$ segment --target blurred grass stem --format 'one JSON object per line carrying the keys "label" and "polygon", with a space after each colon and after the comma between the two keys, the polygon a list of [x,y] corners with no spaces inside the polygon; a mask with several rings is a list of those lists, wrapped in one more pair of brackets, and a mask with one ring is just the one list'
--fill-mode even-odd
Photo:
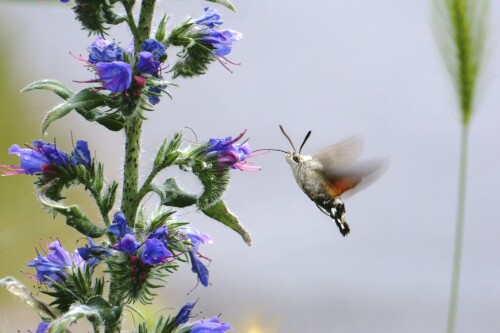
{"label": "blurred grass stem", "polygon": [[453,80],[459,101],[461,121],[461,135],[459,169],[457,209],[452,274],[448,314],[447,333],[454,333],[456,322],[460,284],[461,263],[466,201],[466,189],[467,175],[469,126],[474,110],[474,99],[476,94],[478,73],[479,75],[483,55],[487,17],[489,5],[489,0],[434,0],[435,5],[435,32],[438,39],[443,57]]}
{"label": "blurred grass stem", "polygon": [[460,166],[458,184],[458,194],[456,220],[456,224],[454,248],[451,286],[449,302],[448,314],[447,333],[453,333],[455,330],[456,316],[457,312],[459,291],[462,250],[463,234],[465,217],[466,197],[467,168],[468,154],[468,126],[464,125],[461,131],[460,156]]}

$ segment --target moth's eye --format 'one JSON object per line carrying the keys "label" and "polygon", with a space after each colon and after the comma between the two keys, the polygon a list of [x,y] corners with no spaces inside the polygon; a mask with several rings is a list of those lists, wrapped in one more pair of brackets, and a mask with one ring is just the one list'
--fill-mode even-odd
{"label": "moth's eye", "polygon": [[300,160],[300,156],[298,154],[294,154],[293,156],[293,160],[298,163]]}

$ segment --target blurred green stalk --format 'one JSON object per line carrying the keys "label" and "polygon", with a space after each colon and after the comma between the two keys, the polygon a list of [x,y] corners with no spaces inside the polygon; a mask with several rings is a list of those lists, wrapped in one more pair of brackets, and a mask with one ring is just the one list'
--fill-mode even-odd
{"label": "blurred green stalk", "polygon": [[470,121],[473,113],[477,79],[480,68],[484,47],[486,21],[488,10],[488,0],[435,0],[436,6],[436,32],[443,56],[453,79],[456,88],[460,106],[462,128],[461,133],[458,187],[458,195],[455,236],[451,288],[450,293],[447,332],[451,333],[455,331],[460,279],[463,233],[465,217],[468,150],[468,133]]}

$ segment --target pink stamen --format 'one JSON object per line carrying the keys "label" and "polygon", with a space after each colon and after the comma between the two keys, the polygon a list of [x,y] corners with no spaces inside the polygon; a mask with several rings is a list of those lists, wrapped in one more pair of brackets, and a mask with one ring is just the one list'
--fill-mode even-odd
{"label": "pink stamen", "polygon": [[232,74],[233,72],[226,64],[224,61],[222,61],[220,57],[216,57],[216,58],[223,67]]}
{"label": "pink stamen", "polygon": [[240,63],[236,63],[231,61],[225,57],[220,57],[223,59],[228,63],[232,65],[239,66],[242,64]]}
{"label": "pink stamen", "polygon": [[247,130],[245,129],[243,132],[230,142],[225,145],[225,146],[229,146],[229,145],[233,144],[241,139],[245,134]]}

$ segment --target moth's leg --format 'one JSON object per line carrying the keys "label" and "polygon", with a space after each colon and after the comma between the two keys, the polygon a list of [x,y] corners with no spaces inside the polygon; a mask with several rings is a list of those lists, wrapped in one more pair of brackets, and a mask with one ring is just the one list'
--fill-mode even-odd
{"label": "moth's leg", "polygon": [[328,216],[334,218],[331,215],[331,211],[328,209],[322,206],[320,206],[317,202],[316,205],[321,212]]}
{"label": "moth's leg", "polygon": [[333,218],[336,223],[342,235],[345,236],[350,232],[350,230],[349,226],[345,220],[345,206],[342,200],[338,197],[334,199],[332,203],[332,207],[330,216]]}

